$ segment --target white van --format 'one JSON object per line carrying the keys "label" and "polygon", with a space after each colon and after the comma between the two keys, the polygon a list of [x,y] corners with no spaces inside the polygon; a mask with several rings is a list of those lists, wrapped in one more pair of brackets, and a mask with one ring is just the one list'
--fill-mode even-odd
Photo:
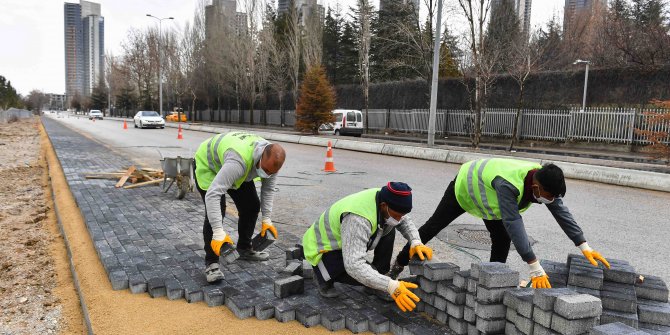
{"label": "white van", "polygon": [[335,117],[335,123],[321,125],[320,132],[328,134],[339,135],[351,135],[360,137],[363,132],[363,116],[361,111],[357,110],[336,109],[332,111]]}

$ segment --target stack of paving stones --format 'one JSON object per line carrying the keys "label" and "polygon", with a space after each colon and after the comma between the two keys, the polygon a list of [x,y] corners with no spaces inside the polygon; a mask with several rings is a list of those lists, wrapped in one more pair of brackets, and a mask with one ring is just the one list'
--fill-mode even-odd
{"label": "stack of paving stones", "polygon": [[[43,123],[60,161],[70,188],[81,211],[97,254],[114,289],[148,294],[153,298],[206,303],[210,306],[226,306],[239,318],[275,319],[281,322],[298,321],[308,328],[319,324],[332,331],[346,329],[355,333],[364,332],[403,334],[473,334],[492,333],[575,334],[584,333],[587,325],[595,326],[595,319],[607,324],[590,330],[595,334],[624,334],[636,328],[650,334],[670,334],[670,309],[667,286],[659,277],[645,275],[642,282],[631,266],[623,261],[611,260],[612,270],[592,267],[581,255],[570,255],[566,264],[542,262],[554,287],[566,286],[570,289],[532,290],[515,288],[519,275],[502,264],[482,263],[473,265],[470,270],[460,271],[457,266],[447,263],[411,263],[410,270],[417,275],[420,289],[415,290],[422,299],[416,309],[425,313],[401,313],[394,304],[356,287],[335,285],[341,296],[336,299],[321,298],[313,284],[313,268],[302,259],[301,251],[288,242],[300,242],[300,237],[284,232],[282,239],[267,247],[271,257],[267,262],[253,263],[238,260],[230,264],[221,262],[224,281],[211,285],[205,281],[202,221],[205,213],[201,198],[193,192],[180,201],[156,188],[115,189],[115,181],[84,179],[85,173],[93,171],[114,171],[130,166],[132,162],[47,117]],[[238,222],[226,216],[223,229],[235,235]],[[602,316],[595,312],[600,301],[593,298],[602,298]]]}

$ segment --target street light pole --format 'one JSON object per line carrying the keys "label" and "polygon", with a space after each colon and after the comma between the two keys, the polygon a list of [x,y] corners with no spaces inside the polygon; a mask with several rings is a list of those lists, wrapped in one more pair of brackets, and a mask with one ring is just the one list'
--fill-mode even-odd
{"label": "street light pole", "polygon": [[437,94],[438,88],[439,61],[440,55],[441,26],[442,0],[438,0],[437,21],[435,25],[434,48],[432,72],[432,79],[431,94],[428,129],[428,146],[434,146],[435,139],[436,117]]}
{"label": "street light pole", "polygon": [[162,20],[168,19],[173,21],[174,17],[159,18],[154,16],[150,14],[146,14],[146,16],[151,17],[159,21],[159,35],[158,42],[159,74],[159,114],[164,117],[162,106],[163,108],[162,97],[162,51],[161,47],[162,29]]}
{"label": "street light pole", "polygon": [[585,112],[585,108],[587,91],[588,81],[588,77],[590,61],[582,60],[579,59],[574,62],[573,61],[573,65],[580,64],[585,64],[585,77],[584,84],[583,101],[582,108],[581,112]]}

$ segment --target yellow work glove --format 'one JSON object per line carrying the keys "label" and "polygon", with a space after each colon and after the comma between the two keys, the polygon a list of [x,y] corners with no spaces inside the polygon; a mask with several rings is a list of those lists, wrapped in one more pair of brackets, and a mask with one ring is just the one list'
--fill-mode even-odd
{"label": "yellow work glove", "polygon": [[414,289],[419,287],[416,284],[407,282],[394,280],[390,280],[388,286],[388,292],[395,301],[397,305],[403,312],[412,311],[416,306],[415,302],[419,302],[420,300],[416,295],[408,289]]}
{"label": "yellow work glove", "polygon": [[428,247],[421,243],[421,241],[415,240],[411,243],[409,252],[410,258],[410,259],[414,257],[415,254],[418,255],[419,259],[423,261],[427,258],[429,260],[433,259],[432,258],[432,249]]}
{"label": "yellow work glove", "polygon": [[220,251],[224,243],[230,243],[231,246],[235,244],[233,242],[229,235],[226,234],[224,238],[221,240],[215,240],[213,239],[210,244],[211,247],[214,252],[217,256],[220,256]]}
{"label": "yellow work glove", "polygon": [[594,266],[598,267],[598,265],[597,261],[599,261],[605,266],[609,269],[610,265],[606,259],[598,252],[589,247],[588,243],[584,241],[579,247],[586,259]]}
{"label": "yellow work glove", "polygon": [[263,237],[265,237],[266,231],[270,231],[276,240],[278,236],[278,235],[277,231],[270,219],[263,219],[262,222],[262,228],[260,234]]}
{"label": "yellow work glove", "polygon": [[549,278],[543,269],[538,260],[537,260],[532,263],[529,263],[530,272],[532,288],[552,288],[549,282]]}

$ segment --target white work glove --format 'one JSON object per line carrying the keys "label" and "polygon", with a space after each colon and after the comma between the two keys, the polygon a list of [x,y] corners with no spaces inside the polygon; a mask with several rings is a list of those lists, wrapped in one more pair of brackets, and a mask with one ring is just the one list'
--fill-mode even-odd
{"label": "white work glove", "polygon": [[539,260],[537,260],[532,263],[529,263],[529,270],[532,284],[532,288],[551,288],[548,278],[548,276],[540,264]]}

